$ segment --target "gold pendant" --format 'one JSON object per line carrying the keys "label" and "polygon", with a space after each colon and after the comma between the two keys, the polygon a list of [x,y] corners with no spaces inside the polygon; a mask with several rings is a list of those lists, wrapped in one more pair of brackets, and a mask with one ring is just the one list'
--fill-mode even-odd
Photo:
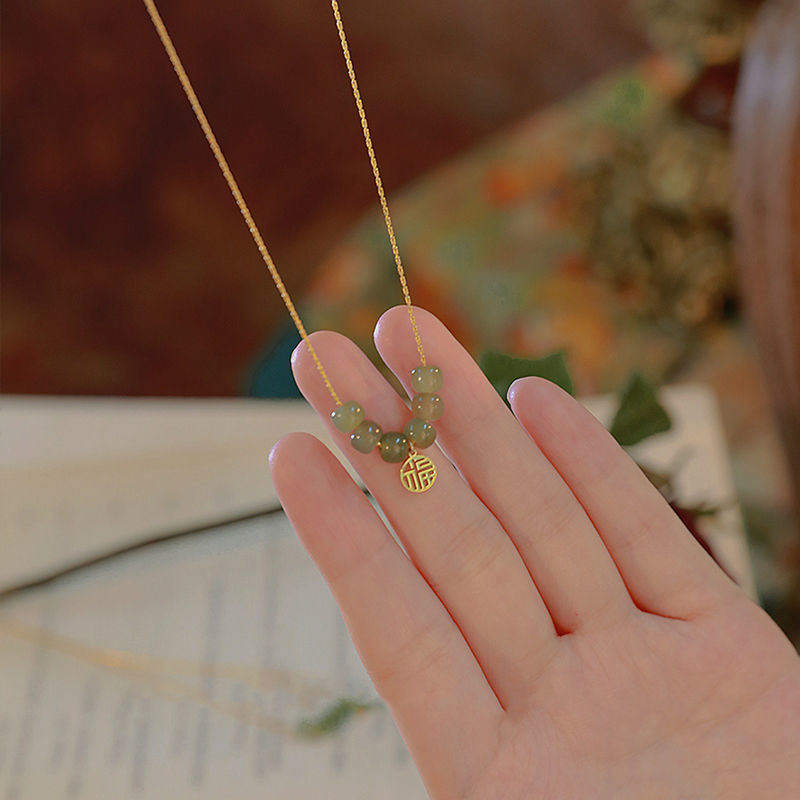
{"label": "gold pendant", "polygon": [[426,491],[433,485],[437,475],[436,467],[430,458],[414,451],[405,461],[400,470],[400,479],[404,487],[410,492],[419,493]]}

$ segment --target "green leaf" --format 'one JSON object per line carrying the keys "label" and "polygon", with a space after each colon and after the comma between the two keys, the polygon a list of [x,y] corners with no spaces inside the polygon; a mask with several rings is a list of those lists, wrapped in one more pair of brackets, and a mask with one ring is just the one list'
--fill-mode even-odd
{"label": "green leaf", "polygon": [[634,445],[650,436],[670,430],[672,425],[669,415],[659,402],[655,384],[637,372],[633,372],[621,393],[619,406],[610,428],[611,433],[620,445],[627,447]]}
{"label": "green leaf", "polygon": [[478,362],[485,375],[503,399],[507,402],[507,392],[512,383],[519,378],[533,376],[544,378],[556,384],[569,393],[573,395],[574,387],[566,362],[564,353],[559,351],[537,359],[520,358],[496,351],[485,351],[479,357]]}
{"label": "green leaf", "polygon": [[297,727],[297,734],[304,738],[316,738],[333,733],[338,730],[355,715],[366,711],[377,706],[379,702],[364,702],[345,697],[336,701],[314,718],[301,721]]}

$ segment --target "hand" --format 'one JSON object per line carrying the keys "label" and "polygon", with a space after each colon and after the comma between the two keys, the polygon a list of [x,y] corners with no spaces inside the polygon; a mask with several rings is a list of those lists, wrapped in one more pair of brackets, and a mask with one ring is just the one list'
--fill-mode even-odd
{"label": "hand", "polygon": [[[709,558],[630,459],[586,410],[554,385],[535,378],[518,380],[509,391],[512,415],[464,349],[433,315],[416,311],[428,361],[443,368],[445,414],[436,424],[439,445],[424,451],[437,463],[438,479],[429,492],[412,496],[399,484],[399,465],[384,463],[376,452],[361,456],[333,426],[331,430],[389,519],[408,555],[397,544],[371,505],[332,454],[313,436],[291,433],[277,444],[269,456],[275,485],[291,522],[334,593],[364,664],[395,718],[432,798],[571,800],[787,799],[800,796],[800,662],[794,649],[770,619],[737,588]],[[357,400],[385,430],[401,430],[411,413],[377,369],[346,337],[321,331],[311,338],[343,400]],[[379,353],[405,387],[418,357],[404,306],[383,315],[375,331]],[[292,357],[295,376],[305,396],[328,423],[333,404],[303,344]]]}

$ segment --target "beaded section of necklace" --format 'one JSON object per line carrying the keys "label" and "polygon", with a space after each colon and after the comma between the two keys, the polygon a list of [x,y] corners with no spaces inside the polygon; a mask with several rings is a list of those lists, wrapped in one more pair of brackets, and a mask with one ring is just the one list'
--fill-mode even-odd
{"label": "beaded section of necklace", "polygon": [[349,434],[351,446],[360,453],[367,454],[377,447],[383,460],[389,463],[402,463],[400,478],[402,485],[409,491],[416,493],[427,491],[433,484],[436,478],[436,467],[430,458],[418,452],[432,445],[436,438],[436,430],[430,422],[440,418],[444,410],[444,402],[437,393],[444,384],[441,369],[435,366],[422,365],[411,371],[412,386],[417,392],[410,403],[413,417],[404,427],[402,432],[392,431],[384,432],[379,424],[366,418],[365,411],[359,402],[351,401],[340,404],[331,413],[331,422],[341,433]]}

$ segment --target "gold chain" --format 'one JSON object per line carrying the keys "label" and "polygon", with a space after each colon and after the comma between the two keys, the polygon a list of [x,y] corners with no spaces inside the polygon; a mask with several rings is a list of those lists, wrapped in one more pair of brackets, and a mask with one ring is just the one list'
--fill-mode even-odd
{"label": "gold chain", "polygon": [[[327,389],[337,406],[342,404],[310,340],[304,325],[276,267],[209,123],[164,23],[153,0],[143,0],[145,6],[206,139],[260,254],[297,330],[305,344]],[[338,7],[336,0],[332,0],[332,6],[361,122],[367,148],[405,300],[422,364],[426,362],[405,276],[373,147]]]}
{"label": "gold chain", "polygon": [[218,143],[160,15],[153,0],[143,0],[157,32],[211,149],[262,258],[298,331],[306,345],[327,388],[338,407],[342,404],[311,342],[289,294],[280,276]]}
{"label": "gold chain", "polygon": [[370,132],[349,49],[337,0],[330,0],[352,89],[374,178],[397,271],[422,365],[426,365],[426,359],[414,314],[404,270],[379,169],[372,142]]}

